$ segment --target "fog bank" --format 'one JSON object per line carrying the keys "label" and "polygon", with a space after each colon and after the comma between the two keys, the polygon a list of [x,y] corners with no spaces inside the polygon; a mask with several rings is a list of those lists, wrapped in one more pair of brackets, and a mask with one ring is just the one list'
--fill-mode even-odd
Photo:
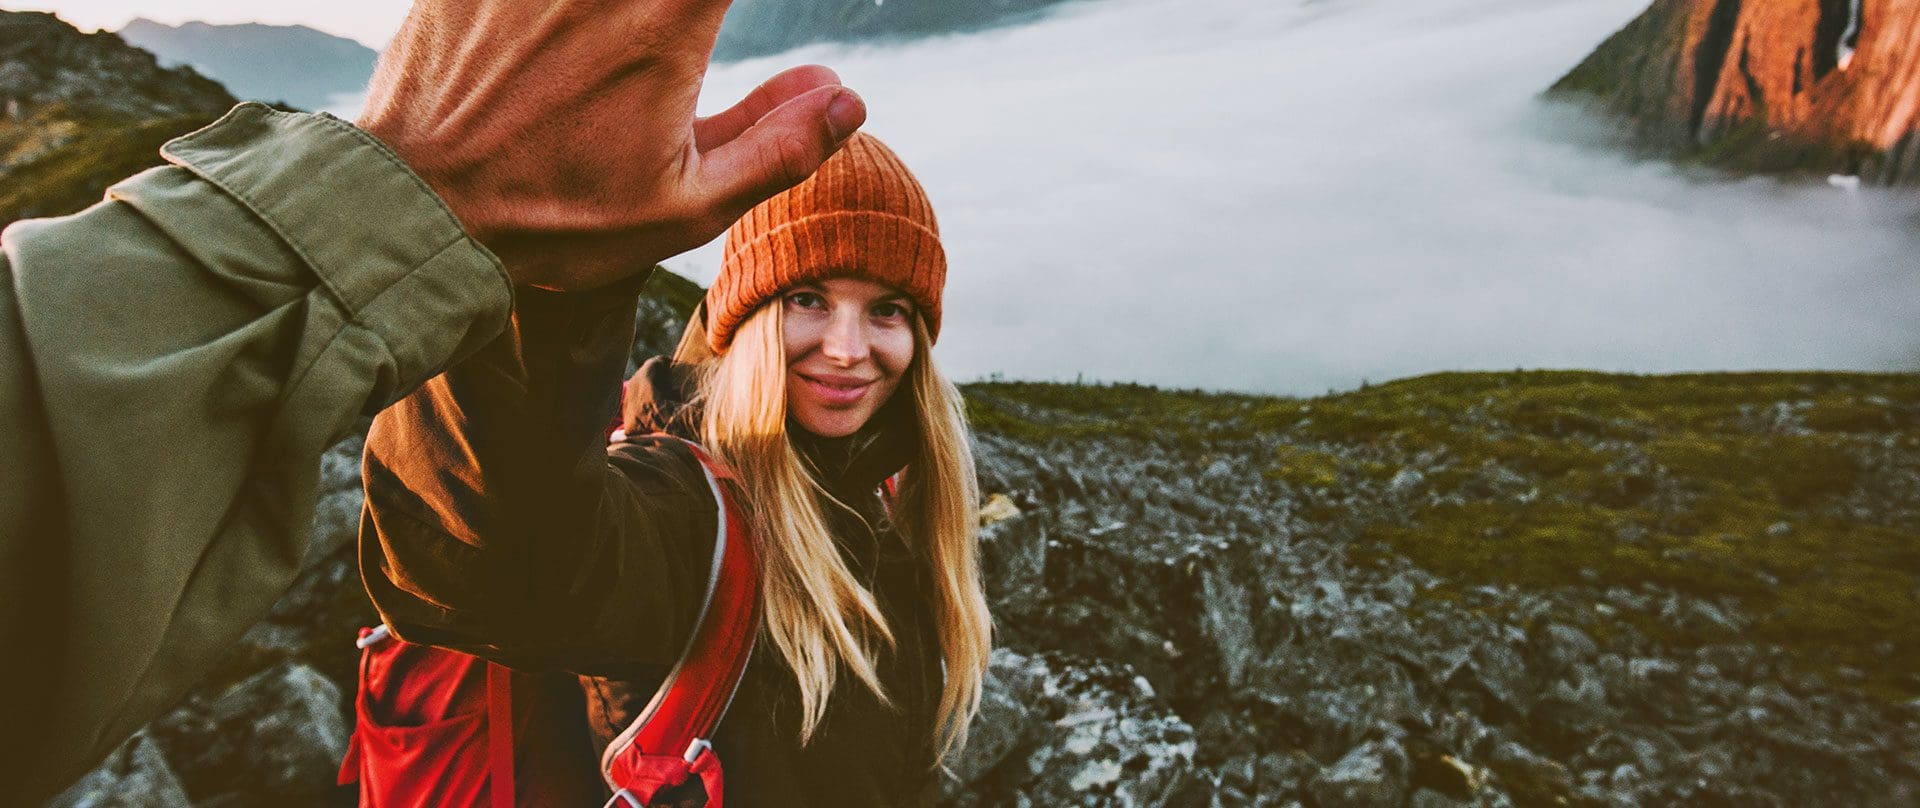
{"label": "fog bank", "polygon": [[[941,361],[956,377],[1129,380],[1167,385],[1310,393],[1437,370],[1572,367],[1644,372],[1776,368],[1915,369],[1920,350],[1920,201],[1883,192],[1692,177],[1663,162],[1640,162],[1600,143],[1609,124],[1538,100],[1536,94],[1644,7],[1644,0],[1209,0],[1108,0],[1067,6],[1033,25],[887,47],[815,47],[714,69],[702,109],[717,110],[784,65],[812,61],[833,65],[871,104],[870,130],[892,143],[930,188],[952,262]],[[713,277],[719,253],[712,244],[671,264],[705,283]]]}

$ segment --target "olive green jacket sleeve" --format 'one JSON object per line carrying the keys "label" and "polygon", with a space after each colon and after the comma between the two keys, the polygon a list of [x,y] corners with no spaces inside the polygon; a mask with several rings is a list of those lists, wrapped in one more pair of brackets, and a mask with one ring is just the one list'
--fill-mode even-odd
{"label": "olive green jacket sleeve", "polygon": [[213,125],[165,146],[166,165],[111,187],[105,201],[71,217],[19,222],[6,229],[0,272],[0,493],[0,645],[7,661],[0,668],[0,804],[29,804],[57,790],[170,705],[225,654],[293,579],[306,550],[320,455],[361,417],[397,399],[500,332],[510,315],[511,290],[503,270],[413,173],[376,140],[340,120],[244,104]]}

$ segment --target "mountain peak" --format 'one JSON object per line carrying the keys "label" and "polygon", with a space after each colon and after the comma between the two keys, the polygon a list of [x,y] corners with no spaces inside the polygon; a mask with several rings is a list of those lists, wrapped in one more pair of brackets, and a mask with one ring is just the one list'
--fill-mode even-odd
{"label": "mountain peak", "polygon": [[1727,0],[1658,0],[1551,88],[1551,93],[1584,95],[1631,123],[1638,136],[1653,145],[1738,169],[1847,174],[1886,184],[1920,184],[1920,62],[1910,57],[1920,37],[1920,14],[1880,13],[1858,2],[1740,3]]}
{"label": "mountain peak", "polygon": [[220,85],[190,69],[162,67],[151,53],[132,46],[115,34],[104,32],[84,33],[50,13],[0,11],[0,101],[7,109],[6,124],[31,118],[44,109],[59,106],[64,114],[109,119],[223,112],[236,102]]}
{"label": "mountain peak", "polygon": [[138,18],[118,32],[129,42],[152,52],[169,64],[186,64],[227,84],[239,98],[264,101],[282,101],[301,108],[320,109],[334,104],[338,96],[360,92],[371,76],[377,53],[361,43],[302,25],[276,25],[260,23],[220,24],[192,21],[173,26]]}

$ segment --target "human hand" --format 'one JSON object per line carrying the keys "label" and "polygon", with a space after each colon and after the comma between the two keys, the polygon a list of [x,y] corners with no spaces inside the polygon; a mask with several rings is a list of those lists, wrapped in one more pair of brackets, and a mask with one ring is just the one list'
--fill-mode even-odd
{"label": "human hand", "polygon": [[711,117],[694,118],[695,105],[728,0],[419,0],[380,60],[358,125],[387,144],[444,199],[469,232],[501,257],[515,283],[555,289],[587,289],[615,282],[713,238],[756,203],[806,178],[865,121],[865,104],[825,66],[802,66],[775,75],[732,108]]}

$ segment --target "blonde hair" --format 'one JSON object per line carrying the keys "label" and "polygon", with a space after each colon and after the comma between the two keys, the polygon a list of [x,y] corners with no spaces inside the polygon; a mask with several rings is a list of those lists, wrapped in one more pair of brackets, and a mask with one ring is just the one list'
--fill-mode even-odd
{"label": "blonde hair", "polygon": [[[703,415],[697,430],[706,449],[739,473],[763,559],[764,630],[796,677],[801,697],[801,743],[808,743],[824,716],[828,700],[843,665],[884,703],[892,704],[876,673],[876,650],[894,647],[894,637],[871,592],[861,585],[843,560],[822,510],[822,500],[844,508],[809,472],[790,441],[786,408],[786,362],[780,305],[762,305],[742,323],[724,355],[709,348],[702,313],[695,312],[673,359],[694,369]],[[960,394],[930,360],[931,340],[923,324],[914,319],[915,356],[896,395],[910,396],[920,447],[903,472],[894,499],[894,522],[932,570],[935,620],[946,677],[935,721],[941,758],[964,745],[970,720],[977,711],[991,647],[990,621],[980,579],[976,541],[978,489]]]}

